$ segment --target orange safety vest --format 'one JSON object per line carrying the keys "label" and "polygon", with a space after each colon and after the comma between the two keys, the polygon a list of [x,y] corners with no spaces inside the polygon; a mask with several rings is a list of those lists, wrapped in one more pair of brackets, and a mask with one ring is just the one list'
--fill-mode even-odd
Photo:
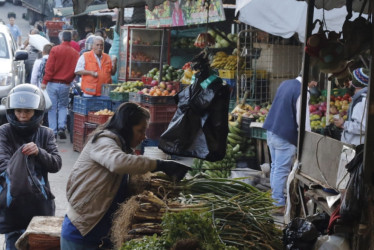
{"label": "orange safety vest", "polygon": [[93,51],[84,53],[85,65],[85,70],[98,72],[98,76],[94,77],[90,75],[82,75],[81,88],[83,92],[90,95],[99,96],[101,95],[101,89],[103,84],[110,84],[112,81],[111,77],[111,73],[112,65],[110,56],[104,53],[102,54],[101,63],[101,70]]}

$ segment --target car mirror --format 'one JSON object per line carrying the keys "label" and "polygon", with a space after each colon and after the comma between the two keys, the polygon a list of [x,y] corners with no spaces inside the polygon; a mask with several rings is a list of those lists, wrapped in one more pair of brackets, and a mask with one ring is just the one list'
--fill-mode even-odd
{"label": "car mirror", "polygon": [[26,60],[28,59],[28,55],[27,51],[23,50],[18,50],[20,51],[16,51],[14,60],[17,61],[22,60]]}
{"label": "car mirror", "polygon": [[7,101],[7,97],[3,97],[1,100],[1,105],[5,106]]}

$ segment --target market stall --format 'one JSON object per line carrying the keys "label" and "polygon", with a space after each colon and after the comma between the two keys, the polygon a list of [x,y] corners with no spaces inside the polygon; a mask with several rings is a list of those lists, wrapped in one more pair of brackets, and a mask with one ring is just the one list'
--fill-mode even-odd
{"label": "market stall", "polygon": [[[291,175],[296,177],[290,187],[289,196],[292,208],[298,208],[291,211],[291,219],[300,215],[306,217],[317,210],[312,209],[308,211],[307,200],[312,200],[311,204],[315,204],[319,211],[323,211],[335,218],[342,201],[344,207],[347,203],[366,204],[366,206],[356,207],[355,219],[349,223],[344,219],[330,228],[331,232],[348,236],[352,249],[369,249],[373,240],[370,220],[373,218],[371,210],[372,202],[371,197],[365,197],[359,190],[359,185],[365,186],[366,190],[372,190],[372,184],[366,177],[372,173],[369,167],[372,153],[372,136],[371,131],[367,130],[365,136],[364,164],[362,176],[354,182],[358,185],[353,188],[347,184],[349,178],[355,178],[355,172],[347,173],[346,165],[359,151],[350,145],[346,145],[337,140],[312,132],[306,132],[304,127],[305,115],[304,111],[301,116],[301,125],[299,129],[298,160]],[[352,6],[345,6],[346,2],[335,1],[332,7],[331,2],[319,1],[308,1],[308,5],[302,1],[286,1],[282,2],[270,1],[238,1],[237,11],[241,12],[239,19],[272,33],[279,34],[285,37],[297,32],[302,40],[310,39],[311,35],[318,33],[318,29],[313,25],[313,21],[320,16],[329,31],[334,30],[338,32],[349,25],[349,16],[345,18],[353,8],[353,16],[352,20],[356,20],[360,12],[368,13],[368,5],[364,6],[367,2],[351,1]],[[348,105],[350,99],[343,93],[339,93],[341,89],[332,89],[329,84],[326,84],[325,104],[327,99],[327,111],[333,114],[337,112],[334,108],[343,109],[342,105]],[[373,73],[373,66],[367,63],[373,54],[372,44],[368,45],[361,44],[360,49],[345,54],[344,58],[358,61],[360,65],[370,67]],[[303,68],[302,111],[307,107],[306,99],[309,76],[309,69],[315,64],[313,55],[306,53],[304,57]],[[367,27],[364,22],[354,27],[357,33],[364,28],[369,36],[365,41],[370,43],[370,34],[373,30],[372,23]],[[369,99],[368,104],[369,110],[366,124],[368,128],[373,120],[370,114],[372,95],[369,88]],[[344,42],[348,50],[352,49],[348,36],[348,30],[343,30]],[[301,31],[304,26],[303,22],[294,22],[306,17],[307,23],[305,32]],[[344,197],[345,192],[356,192],[356,199],[351,196]],[[294,24],[300,24],[299,28],[289,24],[291,19]],[[262,15],[265,11],[275,13],[272,15]],[[330,67],[330,73],[339,78]],[[266,17],[267,21],[261,21],[261,17]],[[316,105],[309,108],[316,110]],[[319,65],[321,72],[325,69]],[[318,129],[326,125],[320,126],[316,123]],[[354,37],[366,36],[358,34]],[[330,119],[327,114],[327,124]],[[319,110],[326,110],[326,106]],[[348,211],[345,206],[344,212]],[[344,113],[339,115],[344,117]]]}

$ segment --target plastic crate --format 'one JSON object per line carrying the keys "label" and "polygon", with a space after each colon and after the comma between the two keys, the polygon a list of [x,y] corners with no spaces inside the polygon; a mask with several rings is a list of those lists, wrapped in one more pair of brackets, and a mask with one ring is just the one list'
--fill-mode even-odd
{"label": "plastic crate", "polygon": [[117,84],[103,84],[101,90],[101,96],[108,96],[106,97],[110,96],[110,92],[121,85]]}
{"label": "plastic crate", "polygon": [[110,92],[109,96],[112,101],[121,101],[125,102],[129,101],[129,92]]}
{"label": "plastic crate", "polygon": [[157,105],[174,104],[176,104],[174,97],[175,96],[152,96],[143,94],[142,96],[141,94],[141,103],[145,103]]}
{"label": "plastic crate", "polygon": [[227,82],[225,83],[230,86],[232,88],[234,88],[236,85],[236,80],[234,79],[228,79],[222,78],[223,82]]}
{"label": "plastic crate", "polygon": [[141,97],[142,94],[137,93],[133,92],[130,92],[129,95],[129,101],[131,102],[140,103],[142,98]]}
{"label": "plastic crate", "polygon": [[89,116],[78,113],[74,113],[74,117],[73,121],[74,121],[73,129],[74,133],[83,134],[84,134],[84,128],[85,122],[89,121],[88,120],[88,117]]}
{"label": "plastic crate", "polygon": [[89,135],[98,127],[98,124],[93,123],[89,122],[85,122],[85,131],[84,129],[85,133],[84,131],[85,136],[85,140],[87,140]]}
{"label": "plastic crate", "polygon": [[122,101],[113,101],[112,104],[112,106],[111,110],[115,112],[122,103],[125,103]]}
{"label": "plastic crate", "polygon": [[149,110],[150,114],[151,114],[150,123],[169,123],[173,117],[177,109],[177,105],[153,105],[149,104],[141,103],[141,106]]}
{"label": "plastic crate", "polygon": [[46,21],[45,24],[47,29],[52,30],[50,29],[54,30],[52,29],[57,30],[62,30],[62,28],[64,24],[64,22],[62,21]]}
{"label": "plastic crate", "polygon": [[144,155],[143,154],[144,152],[144,148],[147,147],[154,146],[158,146],[159,144],[159,140],[145,139],[147,140],[145,140],[141,143],[140,154]]}
{"label": "plastic crate", "polygon": [[163,132],[168,128],[169,123],[150,123],[148,129],[146,130],[146,134],[147,138],[154,140],[158,140]]}
{"label": "plastic crate", "polygon": [[150,85],[153,79],[152,77],[148,77],[142,76],[141,81],[142,79],[142,82],[146,85]]}
{"label": "plastic crate", "polygon": [[83,149],[85,142],[84,134],[80,134],[75,131],[74,130],[73,143],[73,150],[79,152],[81,152]]}
{"label": "plastic crate", "polygon": [[[348,91],[348,89],[346,88],[343,88],[339,89],[332,89],[331,91],[331,95],[336,97],[339,96],[344,96]],[[323,96],[327,96],[327,90],[322,90],[321,93]]]}
{"label": "plastic crate", "polygon": [[253,138],[265,140],[267,139],[267,130],[262,128],[256,127],[251,127],[250,129],[251,133],[251,137]]}
{"label": "plastic crate", "polygon": [[74,96],[73,111],[76,113],[87,115],[89,111],[95,111],[105,109],[111,109],[112,101],[107,97],[90,97]]}
{"label": "plastic crate", "polygon": [[90,112],[88,113],[88,117],[87,121],[90,123],[99,124],[103,124],[109,120],[112,116],[113,115],[96,115],[95,112]]}

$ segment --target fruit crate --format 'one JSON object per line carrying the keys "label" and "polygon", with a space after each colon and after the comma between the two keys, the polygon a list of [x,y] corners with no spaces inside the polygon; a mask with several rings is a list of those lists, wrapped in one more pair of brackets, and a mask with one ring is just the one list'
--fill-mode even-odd
{"label": "fruit crate", "polygon": [[141,103],[145,103],[157,105],[174,104],[176,104],[174,96],[152,96],[143,94],[142,96],[141,94]]}
{"label": "fruit crate", "polygon": [[85,115],[87,115],[89,111],[95,111],[103,109],[111,109],[111,107],[112,101],[107,97],[90,97],[74,96],[73,110],[75,113],[79,113]]}
{"label": "fruit crate", "polygon": [[99,114],[101,115],[96,115],[95,112],[90,112],[89,111],[88,116],[87,122],[97,124],[103,124],[109,120],[112,116],[113,115],[105,115]]}
{"label": "fruit crate", "polygon": [[112,104],[112,106],[111,110],[115,112],[122,103],[125,103],[122,101],[113,101]]}
{"label": "fruit crate", "polygon": [[129,101],[131,102],[140,103],[142,98],[141,99],[142,94],[137,93],[133,92],[130,92],[129,95]]}
{"label": "fruit crate", "polygon": [[162,133],[164,133],[165,132],[169,125],[169,123],[150,123],[148,129],[146,130],[146,134],[147,138],[151,139],[152,140],[158,140],[160,137]]}
{"label": "fruit crate", "polygon": [[267,138],[267,130],[259,127],[251,127],[250,129],[251,133],[251,137],[254,138],[264,140],[268,139]]}
{"label": "fruit crate", "polygon": [[105,96],[108,97],[110,96],[110,92],[114,90],[116,88],[122,85],[118,84],[103,84],[102,87],[101,92],[101,96]]}
{"label": "fruit crate", "polygon": [[149,110],[150,114],[151,114],[150,123],[169,123],[173,117],[177,109],[177,105],[154,105],[143,103],[141,103],[141,106]]}
{"label": "fruit crate", "polygon": [[84,115],[79,113],[74,113],[74,117],[73,122],[74,120],[73,129],[74,133],[77,133],[81,135],[84,134],[84,130],[85,122],[89,121],[88,120],[88,115]]}
{"label": "fruit crate", "polygon": [[142,82],[146,85],[151,85],[151,83],[153,79],[152,77],[148,77],[142,76],[141,81],[142,79]]}
{"label": "fruit crate", "polygon": [[84,146],[86,143],[90,134],[90,133],[94,131],[98,125],[99,124],[88,123],[90,122],[85,122],[84,125],[83,133],[81,134],[76,131],[74,131],[73,142],[73,150],[79,152],[80,152],[83,150]]}
{"label": "fruit crate", "polygon": [[230,86],[232,88],[234,88],[236,85],[236,80],[234,79],[228,79],[222,78],[223,82],[227,82],[225,83]]}
{"label": "fruit crate", "polygon": [[[348,89],[346,88],[343,88],[339,89],[332,89],[331,91],[331,95],[336,97],[339,96],[344,96],[348,91]],[[327,91],[326,89],[321,91],[322,96],[326,96],[325,97],[327,96]]]}
{"label": "fruit crate", "polygon": [[110,92],[109,96],[112,101],[121,101],[125,102],[129,101],[129,92]]}
{"label": "fruit crate", "polygon": [[236,76],[236,70],[226,70],[220,69],[219,71],[218,69],[219,75],[219,77],[227,79],[234,79]]}

